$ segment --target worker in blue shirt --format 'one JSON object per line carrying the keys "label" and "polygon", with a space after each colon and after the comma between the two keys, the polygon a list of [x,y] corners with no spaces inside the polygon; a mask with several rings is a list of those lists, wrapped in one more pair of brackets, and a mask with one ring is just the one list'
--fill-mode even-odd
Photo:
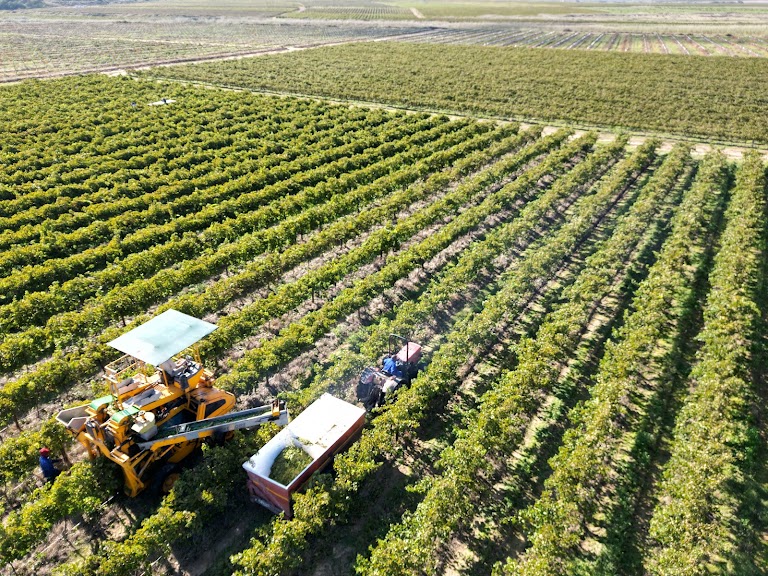
{"label": "worker in blue shirt", "polygon": [[393,376],[399,378],[403,375],[401,370],[397,365],[396,361],[393,357],[389,356],[384,360],[383,367],[384,371]]}
{"label": "worker in blue shirt", "polygon": [[60,461],[56,458],[51,458],[50,451],[47,447],[44,447],[39,450],[40,457],[39,458],[39,464],[46,482],[51,482],[62,472],[54,466]]}

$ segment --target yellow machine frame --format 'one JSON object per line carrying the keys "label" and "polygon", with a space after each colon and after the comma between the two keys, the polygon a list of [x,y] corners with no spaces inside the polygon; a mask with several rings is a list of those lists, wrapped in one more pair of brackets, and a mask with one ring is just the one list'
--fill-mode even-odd
{"label": "yellow machine frame", "polygon": [[[202,368],[190,379],[186,390],[182,390],[181,383],[175,380],[168,383],[167,374],[159,369],[147,377],[147,365],[128,356],[124,356],[107,366],[107,380],[114,393],[77,408],[82,408],[81,424],[77,429],[68,426],[85,448],[92,459],[102,454],[120,466],[124,474],[126,494],[133,497],[147,488],[151,481],[153,469],[158,462],[175,464],[180,462],[201,445],[203,439],[155,446],[147,450],[139,450],[136,445],[135,425],[137,420],[147,419],[146,414],[151,413],[155,426],[160,427],[181,415],[185,415],[187,421],[201,420],[222,415],[231,411],[235,404],[235,395],[212,387],[214,380],[212,372]],[[137,408],[125,401],[148,392],[157,397]],[[129,384],[120,387],[119,382],[132,379]],[[127,379],[123,377],[132,371],[134,375]]]}
{"label": "yellow machine frame", "polygon": [[223,439],[236,430],[243,430],[269,422],[284,426],[288,423],[288,410],[276,400],[271,404],[232,413],[236,396],[214,387],[213,372],[203,367],[195,342],[215,330],[216,326],[174,310],[168,310],[149,321],[110,342],[111,347],[126,353],[105,368],[105,376],[110,394],[83,405],[60,411],[57,418],[85,448],[91,458],[103,456],[115,462],[123,471],[126,495],[135,496],[154,483],[167,492],[178,474],[176,466],[209,438]]}
{"label": "yellow machine frame", "polygon": [[[61,411],[57,417],[87,450],[89,457],[105,456],[121,467],[125,480],[125,492],[132,498],[147,488],[164,464],[178,464],[193,452],[213,431],[202,432],[193,440],[179,438],[150,444],[144,441],[151,439],[161,427],[208,419],[229,413],[235,405],[235,395],[213,387],[213,372],[203,367],[197,347],[193,346],[177,353],[156,368],[131,354],[127,354],[110,363],[105,369],[106,380],[111,393],[84,405]],[[194,340],[202,332],[209,333],[215,326],[171,310],[123,336],[124,341],[114,340],[115,347],[135,346],[137,350],[155,352],[154,358],[160,358],[180,342]],[[135,339],[124,344],[131,336]]]}

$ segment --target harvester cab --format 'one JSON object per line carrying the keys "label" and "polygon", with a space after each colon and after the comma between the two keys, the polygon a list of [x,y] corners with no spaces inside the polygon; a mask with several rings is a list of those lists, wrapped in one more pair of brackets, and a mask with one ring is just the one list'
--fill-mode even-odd
{"label": "harvester cab", "polygon": [[[365,407],[369,411],[383,404],[388,396],[401,387],[406,386],[417,376],[422,353],[421,346],[399,335],[390,334],[388,344],[388,352],[382,360],[382,368],[366,367],[363,371],[357,384],[357,398]],[[401,346],[399,350],[395,353],[397,346]]]}
{"label": "harvester cab", "polygon": [[168,310],[108,344],[125,354],[105,367],[106,380],[110,393],[83,405],[61,411],[56,417],[86,449],[90,458],[104,456],[116,463],[123,471],[126,494],[135,496],[151,485],[167,493],[178,474],[178,465],[208,438],[219,441],[223,440],[234,430],[254,427],[270,421],[286,425],[289,417],[283,405],[274,404],[234,413],[235,395],[213,387],[214,377],[211,371],[203,367],[196,345],[201,339],[215,330],[216,326],[174,310]]}

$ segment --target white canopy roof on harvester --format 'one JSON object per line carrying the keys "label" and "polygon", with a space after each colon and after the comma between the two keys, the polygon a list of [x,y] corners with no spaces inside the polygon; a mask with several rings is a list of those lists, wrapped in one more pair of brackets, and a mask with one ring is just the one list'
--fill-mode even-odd
{"label": "white canopy roof on harvester", "polygon": [[108,343],[112,347],[144,362],[156,366],[189,347],[217,329],[216,325],[198,319],[174,310],[167,310],[149,321]]}

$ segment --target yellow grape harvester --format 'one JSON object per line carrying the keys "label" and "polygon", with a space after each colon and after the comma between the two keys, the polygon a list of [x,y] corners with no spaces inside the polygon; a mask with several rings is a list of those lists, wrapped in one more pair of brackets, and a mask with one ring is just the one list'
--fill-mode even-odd
{"label": "yellow grape harvester", "polygon": [[243,411],[231,412],[236,402],[233,394],[214,387],[214,373],[203,366],[196,343],[218,328],[212,324],[174,310],[168,310],[112,341],[108,345],[125,354],[105,367],[105,374],[110,393],[89,403],[60,411],[56,417],[86,449],[90,458],[104,456],[122,468],[126,494],[133,497],[149,487],[164,492],[169,491],[179,474],[179,464],[206,440],[223,441],[235,430],[252,428],[270,421],[284,427],[288,422],[288,412],[279,402]]}

